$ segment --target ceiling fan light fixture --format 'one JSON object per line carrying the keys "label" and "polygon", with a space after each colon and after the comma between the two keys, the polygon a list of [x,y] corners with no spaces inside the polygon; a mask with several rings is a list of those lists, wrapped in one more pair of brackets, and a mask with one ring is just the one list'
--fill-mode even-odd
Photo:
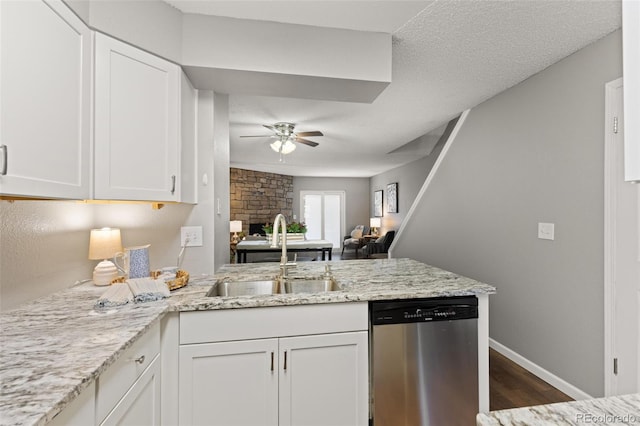
{"label": "ceiling fan light fixture", "polygon": [[283,143],[281,140],[276,140],[276,141],[270,144],[270,146],[275,152],[283,154],[288,154],[292,152],[296,149],[296,146],[291,139],[285,139]]}

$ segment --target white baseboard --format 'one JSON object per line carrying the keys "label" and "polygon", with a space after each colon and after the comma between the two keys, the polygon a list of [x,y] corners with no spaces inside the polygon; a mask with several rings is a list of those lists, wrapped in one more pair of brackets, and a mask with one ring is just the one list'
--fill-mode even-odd
{"label": "white baseboard", "polygon": [[578,400],[591,399],[593,397],[576,387],[538,365],[525,358],[519,354],[503,345],[491,338],[489,338],[489,346],[493,349],[546,382],[558,389],[572,398]]}

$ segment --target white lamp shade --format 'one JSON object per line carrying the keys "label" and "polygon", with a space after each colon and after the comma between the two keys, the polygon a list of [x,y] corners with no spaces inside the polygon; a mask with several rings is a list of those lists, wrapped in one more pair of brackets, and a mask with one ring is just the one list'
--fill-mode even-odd
{"label": "white lamp shade", "polygon": [[115,254],[123,251],[121,237],[120,229],[114,228],[102,228],[100,229],[92,229],[90,234],[89,253],[88,258],[94,260],[108,259],[114,257]]}
{"label": "white lamp shade", "polygon": [[238,220],[233,220],[235,221],[230,221],[230,232],[242,232],[242,221]]}
{"label": "white lamp shade", "polygon": [[370,227],[373,228],[377,228],[381,226],[381,219],[378,217],[373,217],[375,218],[370,218]]}

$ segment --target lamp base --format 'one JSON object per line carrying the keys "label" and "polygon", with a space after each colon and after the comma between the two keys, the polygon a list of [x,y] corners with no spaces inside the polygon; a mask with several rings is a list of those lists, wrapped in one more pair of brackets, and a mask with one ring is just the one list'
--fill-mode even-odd
{"label": "lamp base", "polygon": [[116,278],[118,273],[118,270],[115,265],[111,261],[107,260],[103,260],[96,266],[93,272],[93,281],[96,286],[107,286],[111,284],[112,280]]}

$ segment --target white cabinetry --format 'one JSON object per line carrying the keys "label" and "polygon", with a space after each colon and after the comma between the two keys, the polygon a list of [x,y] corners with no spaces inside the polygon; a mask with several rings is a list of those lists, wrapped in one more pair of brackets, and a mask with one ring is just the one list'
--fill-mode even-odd
{"label": "white cabinetry", "polygon": [[368,333],[363,331],[348,333],[340,333],[284,338],[280,339],[279,351],[281,367],[279,377],[279,424],[285,426],[304,425],[308,426],[337,425],[363,425],[368,423],[368,410],[362,406],[368,399]]}
{"label": "white cabinetry", "polygon": [[46,424],[49,426],[85,426],[94,424],[95,414],[95,383],[93,383],[81,392],[79,396],[75,399],[48,423]]}
{"label": "white cabinetry", "polygon": [[197,148],[196,144],[197,126],[196,114],[197,110],[197,91],[191,84],[184,71],[181,71],[181,129],[180,152],[181,163],[180,164],[180,201],[184,203],[197,203],[197,166],[196,162]]}
{"label": "white cabinetry", "polygon": [[115,425],[127,426],[154,425],[160,425],[160,358],[156,356],[145,371],[122,398],[111,412],[101,424],[102,426]]}
{"label": "white cabinetry", "polygon": [[95,33],[95,112],[94,199],[105,199],[164,201],[180,201],[180,71],[179,66],[100,33]]}
{"label": "white cabinetry", "polygon": [[252,424],[271,425],[368,425],[368,336],[367,303],[350,304],[332,304],[182,313],[180,320],[180,375],[179,384],[180,425],[242,425]]}
{"label": "white cabinetry", "polygon": [[104,425],[160,425],[161,402],[160,397],[160,326],[156,324],[126,350],[114,364],[98,378],[96,389],[96,415],[95,424]]}
{"label": "white cabinetry", "polygon": [[91,42],[89,29],[60,0],[41,0],[37,1],[0,1],[0,137],[0,195],[84,199],[89,198],[91,61]]}
{"label": "white cabinetry", "polygon": [[198,345],[186,345],[180,348],[180,386],[179,390],[180,406],[180,425],[253,425],[274,426],[278,425],[278,339],[264,339],[244,341],[202,344]]}

